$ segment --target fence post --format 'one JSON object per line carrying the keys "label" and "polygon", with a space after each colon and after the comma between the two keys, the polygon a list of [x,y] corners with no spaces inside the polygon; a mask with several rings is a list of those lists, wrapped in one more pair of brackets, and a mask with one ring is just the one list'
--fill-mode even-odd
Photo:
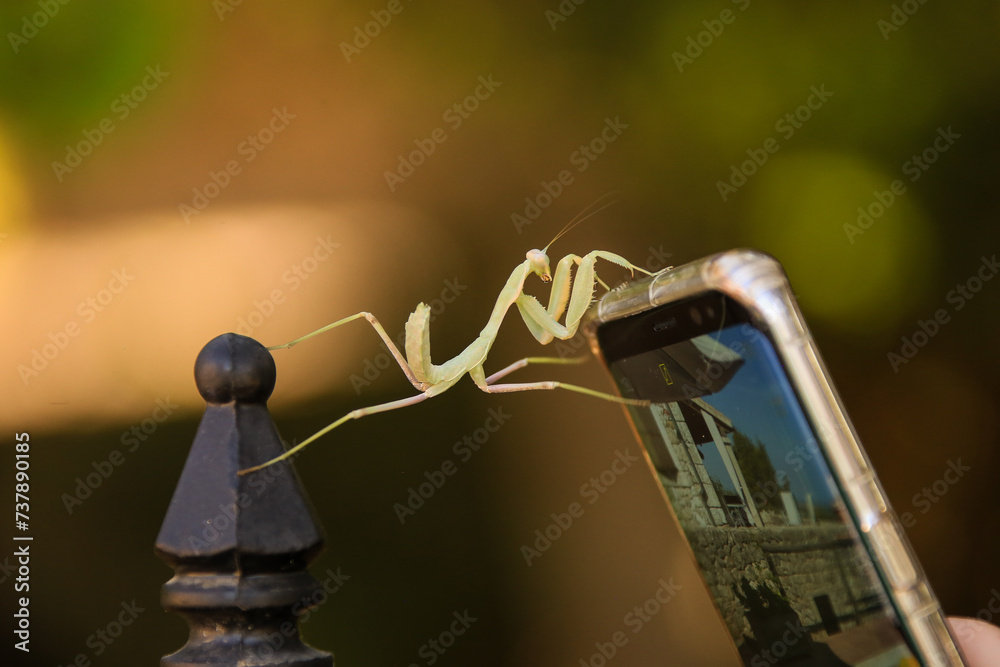
{"label": "fence post", "polygon": [[316,650],[300,641],[297,616],[323,598],[320,583],[305,569],[323,548],[323,532],[289,460],[245,476],[238,475],[238,471],[273,458],[285,450],[265,404],[275,385],[276,368],[269,352],[253,339],[230,333],[215,338],[200,351],[195,364],[195,381],[208,404],[155,545],[156,553],[175,570],[175,576],[164,585],[161,598],[163,607],[184,616],[191,628],[186,646],[161,660],[162,667],[194,666],[333,667],[332,655]]}

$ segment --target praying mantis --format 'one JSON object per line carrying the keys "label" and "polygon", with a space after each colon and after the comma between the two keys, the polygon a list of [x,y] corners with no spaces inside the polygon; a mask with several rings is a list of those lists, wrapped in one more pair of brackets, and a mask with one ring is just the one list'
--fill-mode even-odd
{"label": "praying mantis", "polygon": [[[503,377],[530,364],[569,364],[582,362],[587,358],[526,357],[489,376],[485,375],[484,364],[508,310],[513,306],[517,307],[530,333],[544,346],[556,338],[566,340],[575,335],[583,315],[592,301],[597,283],[608,289],[594,271],[598,258],[648,276],[653,274],[608,251],[595,250],[582,257],[569,253],[558,262],[553,276],[547,251],[554,242],[598,210],[572,220],[543,248],[529,250],[524,261],[513,270],[500,292],[487,323],[477,338],[455,357],[439,365],[432,363],[430,345],[430,307],[422,301],[410,315],[405,326],[405,358],[374,314],[364,311],[346,317],[287,343],[266,348],[270,350],[287,349],[313,337],[358,319],[365,319],[377,332],[409,381],[419,393],[410,397],[351,411],[279,456],[263,463],[240,471],[241,475],[262,469],[289,457],[346,422],[369,415],[410,406],[443,393],[468,374],[479,389],[489,394],[536,390],[563,389],[618,403],[643,406],[650,405],[648,400],[629,399],[567,383],[550,381],[495,384]],[[543,307],[537,298],[524,292],[524,284],[531,274],[537,275],[543,283],[552,283],[548,307]],[[571,280],[571,268],[577,267],[575,280]],[[565,323],[558,322],[565,312]]]}

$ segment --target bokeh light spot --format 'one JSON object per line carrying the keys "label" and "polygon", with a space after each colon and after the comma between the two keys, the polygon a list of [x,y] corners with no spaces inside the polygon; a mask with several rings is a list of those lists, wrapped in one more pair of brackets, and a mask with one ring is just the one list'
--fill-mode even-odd
{"label": "bokeh light spot", "polygon": [[[879,168],[857,156],[832,153],[808,153],[773,157],[747,182],[749,239],[753,245],[776,256],[786,268],[801,305],[810,315],[837,329],[871,339],[893,328],[914,303],[914,298],[927,285],[934,268],[933,240],[926,214],[921,209],[918,190],[904,175]],[[892,182],[897,181],[897,195],[891,191]]]}

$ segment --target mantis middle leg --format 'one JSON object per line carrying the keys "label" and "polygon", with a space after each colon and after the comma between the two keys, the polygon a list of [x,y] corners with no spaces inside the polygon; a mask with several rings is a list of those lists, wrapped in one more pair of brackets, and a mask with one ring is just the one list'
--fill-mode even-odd
{"label": "mantis middle leg", "polygon": [[[630,399],[572,384],[556,381],[549,381],[497,384],[488,384],[481,365],[469,371],[470,375],[478,387],[486,393],[505,393],[536,390],[543,390],[564,389],[616,403],[645,407],[651,404],[650,400],[638,399]],[[509,367],[500,373],[509,372],[514,368]]]}
{"label": "mantis middle leg", "polygon": [[554,357],[527,357],[519,360],[513,363],[501,370],[491,375],[485,379],[486,384],[491,385],[503,377],[530,364],[557,364],[566,365],[583,363],[587,361],[587,356],[581,356],[577,357],[566,358]]}

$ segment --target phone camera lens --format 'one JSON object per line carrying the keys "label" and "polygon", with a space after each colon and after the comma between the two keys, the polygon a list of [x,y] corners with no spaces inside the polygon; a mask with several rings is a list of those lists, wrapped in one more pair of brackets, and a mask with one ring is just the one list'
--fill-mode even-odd
{"label": "phone camera lens", "polygon": [[700,311],[695,307],[690,308],[690,315],[692,320],[696,326],[700,326],[702,323],[702,315]]}

